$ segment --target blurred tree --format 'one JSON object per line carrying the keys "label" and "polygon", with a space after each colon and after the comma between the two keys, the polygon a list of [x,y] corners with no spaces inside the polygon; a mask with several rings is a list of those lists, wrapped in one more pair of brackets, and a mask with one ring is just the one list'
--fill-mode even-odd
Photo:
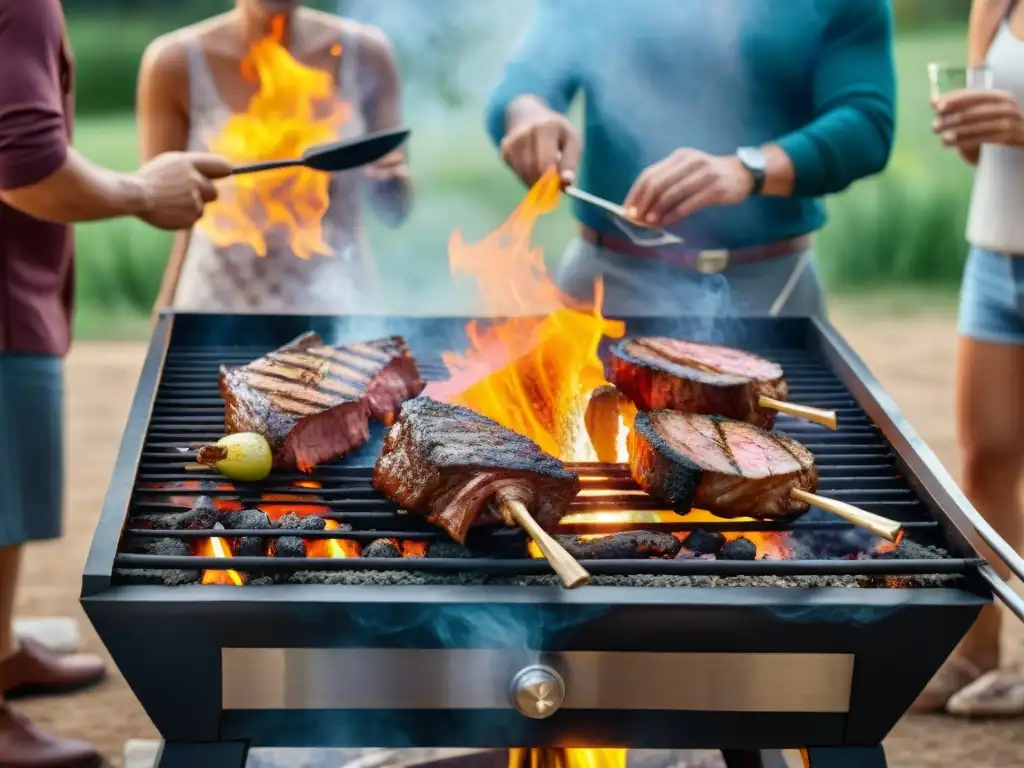
{"label": "blurred tree", "polygon": [[971,0],[893,0],[893,7],[896,24],[898,29],[903,30],[943,24],[966,24],[970,10]]}

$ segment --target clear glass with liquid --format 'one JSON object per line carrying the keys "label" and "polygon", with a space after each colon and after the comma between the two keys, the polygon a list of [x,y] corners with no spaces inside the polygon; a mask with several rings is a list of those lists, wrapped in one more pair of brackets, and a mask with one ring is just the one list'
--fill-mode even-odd
{"label": "clear glass with liquid", "polygon": [[930,95],[932,99],[937,99],[953,91],[966,89],[977,90],[985,90],[993,88],[993,74],[991,69],[984,65],[972,67],[934,62],[927,65],[930,84]]}

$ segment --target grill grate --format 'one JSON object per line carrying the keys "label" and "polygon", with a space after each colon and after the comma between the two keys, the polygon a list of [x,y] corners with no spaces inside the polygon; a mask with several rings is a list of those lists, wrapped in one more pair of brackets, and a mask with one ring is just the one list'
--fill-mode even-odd
{"label": "grill grate", "polygon": [[[218,392],[219,365],[242,365],[264,354],[278,345],[204,346],[171,341],[156,394],[139,463],[125,534],[132,539],[177,538],[192,542],[213,536],[273,538],[296,534],[305,539],[346,539],[366,544],[380,538],[431,543],[448,540],[444,534],[380,496],[370,485],[371,468],[380,450],[384,429],[374,425],[369,443],[347,459],[314,469],[313,474],[275,473],[264,483],[234,486],[213,471],[186,471],[195,454],[188,446],[222,437],[224,406]],[[905,524],[907,540],[919,546],[910,553],[886,559],[827,559],[734,561],[714,560],[644,560],[584,561],[594,574],[663,573],[728,575],[962,573],[979,561],[935,556],[935,548],[944,546],[939,526],[896,468],[893,451],[837,375],[811,350],[793,347],[741,345],[782,365],[790,386],[790,401],[837,411],[839,428],[835,431],[780,415],[775,429],[800,441],[815,454],[820,471],[820,495],[848,502]],[[223,559],[189,556],[176,557],[120,552],[115,563],[117,568],[271,570],[407,570],[447,572],[467,571],[521,575],[550,573],[546,562],[527,558],[522,532],[515,528],[473,532],[469,544],[473,558],[317,558],[238,557]],[[285,510],[298,504],[314,504],[323,509],[322,517],[352,526],[352,530],[311,531],[253,530],[209,531],[142,530],[132,524],[132,517],[183,511],[182,503],[202,495],[236,502],[246,509],[255,506]],[[563,524],[557,533],[590,534],[638,530],[680,532],[699,528],[731,532],[789,531],[793,536],[852,531],[853,526],[815,509],[797,521],[636,522],[626,523],[574,522]],[[571,513],[620,510],[657,511],[664,506],[637,490],[624,465],[576,464],[584,489],[571,507]],[[442,381],[447,375],[436,350],[409,339],[425,380]],[[316,488],[295,486],[304,480],[318,483]],[[289,494],[290,500],[269,499],[271,494]],[[930,548],[927,558],[917,555],[923,546]]]}

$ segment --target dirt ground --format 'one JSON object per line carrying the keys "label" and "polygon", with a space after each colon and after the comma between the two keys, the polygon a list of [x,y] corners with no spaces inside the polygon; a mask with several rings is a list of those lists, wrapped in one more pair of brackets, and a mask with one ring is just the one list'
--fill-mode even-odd
{"label": "dirt ground", "polygon": [[[30,548],[18,597],[20,616],[74,615],[80,619],[86,648],[103,654],[103,649],[77,604],[81,572],[136,383],[145,347],[137,344],[79,344],[68,361],[68,491],[65,539]],[[957,467],[951,400],[951,380],[954,346],[954,315],[946,310],[895,317],[876,312],[864,312],[862,305],[847,302],[836,305],[832,319],[870,366],[921,435],[952,471]],[[955,765],[995,768],[1024,765],[1024,730],[1018,720],[974,724],[939,716],[906,717],[887,740],[887,751],[893,768],[944,768]],[[49,729],[97,743],[113,764],[120,766],[124,742],[131,738],[157,738],[155,731],[125,683],[112,667],[109,681],[92,691],[60,699],[24,703],[18,708]],[[1024,649],[1024,632],[1011,621],[1014,646]]]}

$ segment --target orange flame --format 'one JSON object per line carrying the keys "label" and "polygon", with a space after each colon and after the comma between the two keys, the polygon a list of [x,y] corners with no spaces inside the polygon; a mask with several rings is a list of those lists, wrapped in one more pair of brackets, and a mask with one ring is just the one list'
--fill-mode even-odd
{"label": "orange flame", "polygon": [[[240,586],[244,584],[244,576],[235,570],[205,570],[202,576],[202,584],[231,585]],[[227,558],[231,557],[230,549],[225,540],[219,537],[211,537],[202,541],[199,547],[199,555],[204,557]]]}
{"label": "orange flame", "polygon": [[[305,540],[307,557],[316,558],[332,558],[339,559],[360,557],[360,548],[357,542],[349,540],[320,538]],[[325,530],[339,530],[340,524],[334,520],[325,520]]]}
{"label": "orange flame", "polygon": [[[339,99],[333,74],[299,63],[284,46],[285,18],[277,15],[272,21],[270,35],[254,43],[240,65],[243,77],[259,85],[245,112],[229,116],[218,134],[207,140],[208,149],[236,164],[295,159],[311,146],[336,140],[351,114],[351,106]],[[323,238],[321,220],[329,207],[330,175],[301,167],[234,176],[221,190],[220,199],[208,206],[198,226],[218,248],[244,244],[260,256],[268,254],[267,232],[281,231],[294,255],[307,260],[315,254],[330,256],[333,252]]]}
{"label": "orange flame", "polygon": [[588,748],[511,748],[509,752],[508,768],[626,768],[628,750],[617,748],[594,749]]}
{"label": "orange flame", "polygon": [[[556,210],[561,194],[558,173],[551,170],[529,191],[520,205],[499,228],[474,245],[467,244],[457,229],[448,242],[451,274],[467,273],[476,279],[480,295],[488,314],[509,316],[506,320],[485,325],[471,320],[466,329],[471,347],[462,354],[447,353],[442,357],[451,375],[450,381],[430,387],[430,396],[470,408],[534,440],[545,451],[564,460],[592,460],[595,455],[582,423],[589,392],[606,382],[597,350],[603,336],[618,338],[624,334],[624,324],[602,317],[600,285],[596,286],[597,300],[593,309],[568,308],[562,295],[545,270],[542,249],[531,245],[532,232],[540,216]],[[549,311],[546,317],[523,316],[537,311]]]}

